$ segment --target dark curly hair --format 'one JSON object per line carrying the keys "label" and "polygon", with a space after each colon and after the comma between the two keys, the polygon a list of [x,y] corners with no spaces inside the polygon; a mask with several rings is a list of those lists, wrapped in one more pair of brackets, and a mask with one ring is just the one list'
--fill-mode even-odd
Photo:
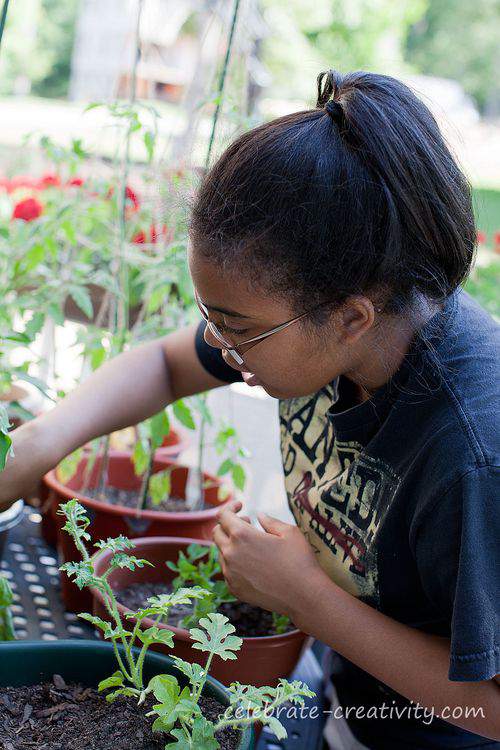
{"label": "dark curly hair", "polygon": [[360,71],[343,75],[333,70],[319,74],[317,107],[275,119],[245,133],[233,142],[205,175],[193,205],[190,233],[195,249],[230,273],[243,274],[261,289],[290,301],[297,311],[329,299],[335,306],[354,294],[377,294],[388,312],[401,313],[418,291],[433,300],[444,300],[466,279],[473,261],[476,233],[469,185],[446,144],[431,113],[405,84],[391,77]]}

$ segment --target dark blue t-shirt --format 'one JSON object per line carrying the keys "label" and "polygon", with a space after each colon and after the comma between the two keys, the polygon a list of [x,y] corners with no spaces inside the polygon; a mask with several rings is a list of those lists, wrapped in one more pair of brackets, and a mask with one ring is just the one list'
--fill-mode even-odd
{"label": "dark blue t-shirt", "polygon": [[[288,502],[297,522],[317,552],[320,564],[338,585],[385,614],[412,627],[451,639],[448,679],[460,681],[488,680],[500,672],[500,443],[498,419],[500,400],[500,326],[462,290],[454,294],[416,337],[398,372],[367,401],[353,406],[347,379],[339,378],[312,395],[279,402],[282,456]],[[341,706],[352,707],[347,719],[353,735],[373,750],[488,747],[500,750],[500,743],[473,734],[439,718],[421,720],[410,712],[411,702],[340,655],[332,651],[332,676]],[[219,350],[205,345],[201,323],[196,344],[200,360],[207,370],[228,383],[241,377],[223,361]],[[378,707],[407,707],[400,718],[356,718],[355,706]]]}

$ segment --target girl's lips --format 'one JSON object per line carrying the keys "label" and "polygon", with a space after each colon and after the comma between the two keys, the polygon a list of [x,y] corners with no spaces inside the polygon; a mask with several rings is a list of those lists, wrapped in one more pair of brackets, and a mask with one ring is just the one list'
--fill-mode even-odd
{"label": "girl's lips", "polygon": [[242,377],[245,383],[250,386],[255,386],[259,385],[261,386],[263,385],[262,381],[259,380],[255,374],[248,372],[246,372],[242,371]]}

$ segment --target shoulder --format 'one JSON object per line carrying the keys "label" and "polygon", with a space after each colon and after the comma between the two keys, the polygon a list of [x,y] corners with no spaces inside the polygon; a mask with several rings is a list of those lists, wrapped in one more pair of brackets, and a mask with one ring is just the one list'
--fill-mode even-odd
{"label": "shoulder", "polygon": [[442,451],[450,457],[455,456],[461,460],[450,478],[451,482],[457,481],[466,472],[500,464],[500,433],[498,415],[500,408],[500,325],[476,302],[466,292],[461,291],[455,295],[453,312],[448,323],[443,328],[440,341],[427,352],[427,365],[434,370],[433,379],[440,386],[436,389],[433,407],[436,419],[433,446],[435,450]]}

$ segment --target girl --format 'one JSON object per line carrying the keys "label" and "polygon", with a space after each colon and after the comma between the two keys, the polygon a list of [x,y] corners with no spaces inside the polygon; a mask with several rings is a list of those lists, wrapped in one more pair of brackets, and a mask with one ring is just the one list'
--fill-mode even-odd
{"label": "girl", "polygon": [[460,289],[472,265],[476,235],[468,185],[446,146],[431,113],[402,82],[379,74],[326,72],[319,76],[317,108],[281,117],[240,136],[205,176],[193,208],[189,263],[202,323],[125,353],[100,369],[54,410],[14,432],[15,457],[1,478],[0,502],[28,491],[39,475],[84,441],[146,418],[174,399],[240,379],[260,386],[279,401],[283,466],[288,500],[297,525],[260,515],[261,530],[239,515],[239,502],[220,512],[214,535],[231,592],[246,601],[290,616],[295,625],[332,647],[328,674],[333,709],[325,727],[325,740],[335,748],[500,748],[500,581],[499,444],[495,411],[499,401],[499,326]]}

